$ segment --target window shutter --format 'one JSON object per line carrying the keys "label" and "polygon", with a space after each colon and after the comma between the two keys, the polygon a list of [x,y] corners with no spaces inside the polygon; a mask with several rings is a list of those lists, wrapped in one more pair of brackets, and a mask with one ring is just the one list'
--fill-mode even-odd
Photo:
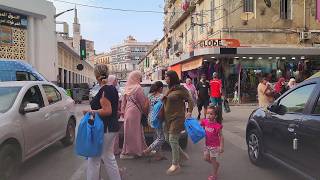
{"label": "window shutter", "polygon": [[243,4],[244,2],[243,6],[244,10],[242,11],[247,12],[254,12],[254,0],[243,0]]}
{"label": "window shutter", "polygon": [[317,0],[316,3],[316,18],[320,23],[320,0]]}

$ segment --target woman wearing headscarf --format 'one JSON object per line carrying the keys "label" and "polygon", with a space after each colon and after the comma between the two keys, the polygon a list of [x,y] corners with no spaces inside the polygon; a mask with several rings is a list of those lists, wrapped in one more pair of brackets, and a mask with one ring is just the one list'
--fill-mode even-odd
{"label": "woman wearing headscarf", "polygon": [[286,92],[287,88],[286,90],[285,79],[286,78],[280,77],[282,78],[279,78],[278,82],[275,84],[274,89],[275,94],[274,97],[276,99],[282,95],[282,94]]}
{"label": "woman wearing headscarf", "polygon": [[192,84],[192,80],[189,78],[186,79],[186,84],[184,86],[189,92],[193,100],[194,105],[195,104],[197,99],[196,89],[194,85]]}
{"label": "woman wearing headscarf", "polygon": [[147,148],[144,136],[143,128],[141,124],[141,119],[142,113],[147,114],[148,110],[147,105],[147,99],[140,84],[142,79],[142,73],[139,71],[134,71],[129,74],[127,83],[125,87],[121,110],[124,114],[124,137],[123,148],[120,157],[122,159],[131,159],[137,157],[143,156],[143,150]]}
{"label": "woman wearing headscarf", "polygon": [[88,160],[87,176],[87,180],[99,180],[100,164],[102,159],[110,180],[119,180],[121,179],[118,166],[113,151],[113,146],[114,140],[119,130],[118,115],[118,101],[119,99],[117,91],[114,86],[107,85],[107,81],[109,74],[108,68],[105,64],[100,64],[94,67],[94,73],[98,83],[101,87],[99,91],[95,96],[90,103],[92,109],[83,111],[84,114],[88,112],[92,114],[98,113],[103,121],[104,127],[104,135],[103,150],[101,156],[97,157],[89,157]]}
{"label": "woman wearing headscarf", "polygon": [[[179,144],[179,140],[180,134],[184,129],[184,122],[186,118],[191,117],[192,112],[193,108],[193,101],[188,91],[184,86],[180,85],[180,81],[178,76],[175,71],[168,71],[166,74],[166,81],[169,87],[169,89],[164,96],[164,112],[165,126],[164,131],[166,135],[166,139],[169,143],[171,147],[172,151],[172,163],[170,167],[166,172],[169,176],[180,172],[180,164],[181,160],[189,159],[189,157],[181,148]],[[188,103],[188,111],[186,115],[185,101],[189,102]]]}
{"label": "woman wearing headscarf", "polygon": [[294,88],[297,84],[295,78],[290,78],[289,82],[288,83],[288,88],[290,89]]}

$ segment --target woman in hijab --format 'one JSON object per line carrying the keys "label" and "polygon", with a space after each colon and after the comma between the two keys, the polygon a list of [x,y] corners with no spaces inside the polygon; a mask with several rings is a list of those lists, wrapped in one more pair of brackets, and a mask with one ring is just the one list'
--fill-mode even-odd
{"label": "woman in hijab", "polygon": [[121,111],[123,112],[124,116],[124,137],[123,148],[120,157],[122,159],[132,159],[143,155],[143,150],[147,148],[144,136],[143,128],[141,124],[141,119],[142,113],[147,114],[148,110],[147,103],[147,99],[144,94],[142,87],[140,85],[142,78],[142,73],[139,71],[134,71],[129,74],[128,80],[125,87],[124,94]]}
{"label": "woman in hijab", "polygon": [[295,87],[297,85],[296,82],[295,78],[291,78],[289,81],[288,86],[289,89],[291,89]]}
{"label": "woman in hijab", "polygon": [[286,78],[280,77],[282,78],[279,78],[278,82],[275,84],[274,89],[275,95],[275,99],[276,99],[282,95],[282,94],[286,92],[287,88],[286,90],[285,79]]}
{"label": "woman in hijab", "polygon": [[196,93],[196,89],[194,85],[192,84],[192,80],[189,78],[186,79],[186,84],[184,86],[189,92],[192,98],[194,104],[196,104],[197,97]]}

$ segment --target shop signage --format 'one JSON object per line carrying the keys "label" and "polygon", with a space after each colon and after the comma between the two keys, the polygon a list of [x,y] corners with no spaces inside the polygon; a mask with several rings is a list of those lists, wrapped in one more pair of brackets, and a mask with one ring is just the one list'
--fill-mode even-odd
{"label": "shop signage", "polygon": [[0,11],[0,25],[4,25],[19,28],[23,28],[23,29],[27,28],[27,16],[22,15],[5,11],[1,10]]}
{"label": "shop signage", "polygon": [[0,45],[12,45],[13,43],[12,28],[3,26],[0,26]]}
{"label": "shop signage", "polygon": [[204,48],[208,48],[225,47],[240,47],[240,41],[237,39],[205,39],[207,40],[202,40],[196,43],[197,44],[192,44],[193,49]]}

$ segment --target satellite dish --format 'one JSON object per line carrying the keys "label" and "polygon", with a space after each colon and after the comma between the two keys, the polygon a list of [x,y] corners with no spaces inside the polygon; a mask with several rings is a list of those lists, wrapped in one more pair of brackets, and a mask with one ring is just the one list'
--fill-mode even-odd
{"label": "satellite dish", "polygon": [[272,5],[271,0],[264,0],[265,3],[268,8],[271,8]]}
{"label": "satellite dish", "polygon": [[240,16],[241,19],[245,21],[246,21],[250,20],[254,18],[254,13],[252,12],[243,12]]}

